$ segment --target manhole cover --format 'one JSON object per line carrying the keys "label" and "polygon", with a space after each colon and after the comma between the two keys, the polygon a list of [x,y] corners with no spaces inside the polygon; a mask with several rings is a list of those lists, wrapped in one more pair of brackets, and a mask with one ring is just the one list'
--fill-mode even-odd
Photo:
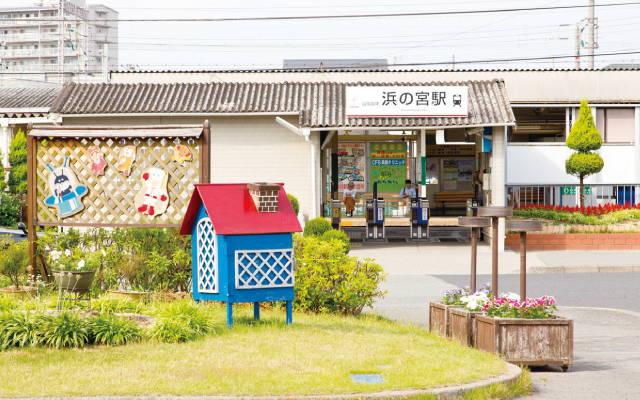
{"label": "manhole cover", "polygon": [[351,377],[354,383],[359,384],[380,384],[384,383],[382,378],[381,375],[377,374],[352,374]]}

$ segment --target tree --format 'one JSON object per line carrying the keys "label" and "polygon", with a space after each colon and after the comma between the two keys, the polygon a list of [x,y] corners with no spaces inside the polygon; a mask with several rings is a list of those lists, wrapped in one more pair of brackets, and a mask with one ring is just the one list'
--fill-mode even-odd
{"label": "tree", "polygon": [[604,166],[604,162],[600,155],[593,152],[602,146],[602,139],[600,133],[595,125],[591,111],[586,100],[582,100],[581,105],[579,118],[571,129],[569,137],[566,142],[566,146],[571,149],[576,151],[565,162],[565,167],[566,173],[580,178],[580,205],[584,205],[584,178],[590,175],[600,172]]}
{"label": "tree", "polygon": [[12,168],[9,177],[9,184],[11,192],[15,194],[27,194],[27,148],[26,137],[23,131],[19,130],[12,140],[10,145],[9,162]]}

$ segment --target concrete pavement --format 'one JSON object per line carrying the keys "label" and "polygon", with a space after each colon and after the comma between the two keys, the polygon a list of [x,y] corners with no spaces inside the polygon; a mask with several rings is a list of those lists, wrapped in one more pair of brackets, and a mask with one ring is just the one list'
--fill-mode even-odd
{"label": "concrete pavement", "polygon": [[[528,252],[528,271],[535,274],[528,277],[528,292],[529,296],[554,295],[560,304],[558,315],[574,319],[574,363],[566,374],[556,367],[539,367],[531,369],[534,386],[533,400],[595,399],[640,399],[640,303],[637,299],[637,288],[640,284],[640,273],[540,273],[533,268],[562,268],[577,272],[586,267],[603,267],[601,271],[607,271],[608,267],[640,267],[640,251],[554,251],[550,252]],[[351,255],[376,259],[389,275],[382,288],[388,291],[386,297],[374,304],[373,311],[393,319],[415,323],[426,328],[428,324],[428,305],[430,300],[439,300],[443,290],[468,283],[470,259],[469,243],[393,243],[373,244],[365,243],[352,249]],[[500,254],[500,290],[518,292],[519,254],[511,250]],[[490,280],[491,260],[490,247],[483,243],[478,250],[478,285]],[[597,308],[611,305],[639,311],[626,311]],[[590,305],[590,307],[565,307],[569,305]]]}

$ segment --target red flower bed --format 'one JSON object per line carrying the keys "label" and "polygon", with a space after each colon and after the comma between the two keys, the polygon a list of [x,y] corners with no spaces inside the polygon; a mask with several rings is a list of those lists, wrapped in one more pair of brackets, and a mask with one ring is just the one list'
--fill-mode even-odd
{"label": "red flower bed", "polygon": [[577,207],[531,204],[522,204],[519,208],[516,204],[513,209],[529,210],[533,209],[551,211],[575,213],[580,213],[586,216],[596,216],[605,215],[615,211],[636,209],[640,209],[640,204],[631,205],[631,203],[626,203],[625,205],[615,204],[608,204],[596,206],[592,206],[584,207],[586,206]]}

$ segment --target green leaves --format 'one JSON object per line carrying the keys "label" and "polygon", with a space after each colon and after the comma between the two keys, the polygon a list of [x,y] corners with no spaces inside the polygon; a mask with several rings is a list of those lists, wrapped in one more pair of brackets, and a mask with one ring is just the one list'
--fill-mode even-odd
{"label": "green leaves", "polygon": [[27,241],[16,242],[7,238],[9,236],[0,237],[0,260],[0,274],[8,278],[15,287],[18,288],[26,276],[29,263]]}
{"label": "green leaves", "polygon": [[26,137],[23,131],[19,130],[12,140],[10,145],[9,158],[9,162],[12,168],[9,177],[9,184],[12,193],[17,194],[25,194],[27,191],[27,148]]}
{"label": "green leaves", "polygon": [[296,215],[298,215],[299,211],[299,203],[296,197],[291,194],[287,194],[287,196],[291,204]]}
{"label": "green leaves", "polygon": [[317,217],[309,221],[305,224],[303,236],[304,235],[305,237],[310,236],[322,236],[326,232],[332,229],[331,224],[325,219],[321,217]]}
{"label": "green leaves", "polygon": [[355,257],[346,256],[343,242],[335,239],[324,241],[313,236],[305,237],[296,236],[294,245],[296,262],[295,278],[296,282],[294,306],[299,310],[317,313],[327,312],[338,313],[346,315],[359,315],[365,306],[371,306],[376,298],[383,297],[386,292],[381,291],[378,286],[386,277],[381,266],[370,259],[359,260]]}
{"label": "green leaves", "polygon": [[121,318],[111,314],[106,314],[89,320],[89,327],[90,333],[96,344],[112,345],[123,345],[128,343],[137,342],[141,340],[143,336],[143,332],[136,323],[132,321],[127,321],[123,316]]}
{"label": "green leaves", "polygon": [[83,347],[89,342],[89,325],[88,321],[77,313],[71,312],[62,312],[55,315],[49,315],[43,316],[39,326],[43,344],[52,347],[60,348]]}
{"label": "green leaves", "polygon": [[579,119],[575,123],[571,129],[569,137],[566,142],[567,147],[578,152],[583,153],[599,149],[602,144],[601,134],[596,128],[589,104],[584,99],[581,103]]}
{"label": "green leaves", "polygon": [[585,177],[601,171],[604,166],[604,162],[598,153],[573,153],[565,162],[565,169],[567,174],[569,174],[580,177]]}
{"label": "green leaves", "polygon": [[[0,203],[0,226],[9,227],[16,227],[19,219],[21,215],[21,209],[24,202],[14,195],[10,194],[5,194],[2,184],[4,181],[0,184],[0,190],[2,190],[2,193],[0,193],[1,202]],[[3,179],[1,173],[0,175],[0,179]]]}

